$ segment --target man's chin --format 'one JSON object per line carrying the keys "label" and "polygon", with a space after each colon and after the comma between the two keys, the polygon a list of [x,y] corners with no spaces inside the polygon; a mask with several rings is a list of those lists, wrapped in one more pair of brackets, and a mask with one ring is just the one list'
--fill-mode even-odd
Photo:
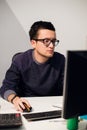
{"label": "man's chin", "polygon": [[47,57],[50,57],[48,58],[53,57],[53,54],[55,53],[47,55]]}

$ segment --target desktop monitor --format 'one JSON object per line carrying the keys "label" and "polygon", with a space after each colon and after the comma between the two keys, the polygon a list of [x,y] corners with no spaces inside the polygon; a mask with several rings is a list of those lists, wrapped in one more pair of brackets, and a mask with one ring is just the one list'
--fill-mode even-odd
{"label": "desktop monitor", "polygon": [[67,51],[66,59],[65,70],[64,84],[63,101],[63,109],[62,114],[63,118],[67,119],[77,117],[82,115],[86,115],[87,113],[87,51],[83,50],[79,51],[75,50],[73,51]]}

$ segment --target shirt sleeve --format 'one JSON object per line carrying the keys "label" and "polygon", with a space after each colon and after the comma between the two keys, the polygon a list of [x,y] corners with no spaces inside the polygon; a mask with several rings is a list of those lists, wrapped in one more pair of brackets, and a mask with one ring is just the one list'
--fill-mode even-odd
{"label": "shirt sleeve", "polygon": [[7,100],[8,96],[11,94],[16,94],[16,87],[18,86],[20,78],[20,74],[19,67],[14,63],[12,63],[10,67],[7,71],[5,77],[5,79],[4,79],[1,87],[0,90],[1,97]]}

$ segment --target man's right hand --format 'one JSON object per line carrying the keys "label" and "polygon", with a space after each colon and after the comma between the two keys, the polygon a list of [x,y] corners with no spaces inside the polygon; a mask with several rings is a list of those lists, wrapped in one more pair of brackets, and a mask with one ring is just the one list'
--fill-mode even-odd
{"label": "man's right hand", "polygon": [[[15,94],[11,94],[11,95],[9,95],[8,100],[10,102],[12,101],[13,104],[13,103],[16,110],[21,112],[23,112],[23,109],[25,109],[25,106],[23,105],[23,103],[26,103],[28,106],[31,107],[31,105],[29,103],[25,98],[21,98],[21,97],[15,96]],[[14,96],[15,96],[15,99]],[[14,98],[14,99],[13,98]],[[13,99],[13,100],[12,99]]]}

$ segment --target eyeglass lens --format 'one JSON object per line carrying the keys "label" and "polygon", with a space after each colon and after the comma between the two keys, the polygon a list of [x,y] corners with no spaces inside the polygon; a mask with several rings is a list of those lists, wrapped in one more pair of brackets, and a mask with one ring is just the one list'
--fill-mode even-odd
{"label": "eyeglass lens", "polygon": [[43,43],[47,46],[48,46],[52,43],[55,47],[59,42],[59,40],[54,39],[50,40],[52,39],[43,39]]}

